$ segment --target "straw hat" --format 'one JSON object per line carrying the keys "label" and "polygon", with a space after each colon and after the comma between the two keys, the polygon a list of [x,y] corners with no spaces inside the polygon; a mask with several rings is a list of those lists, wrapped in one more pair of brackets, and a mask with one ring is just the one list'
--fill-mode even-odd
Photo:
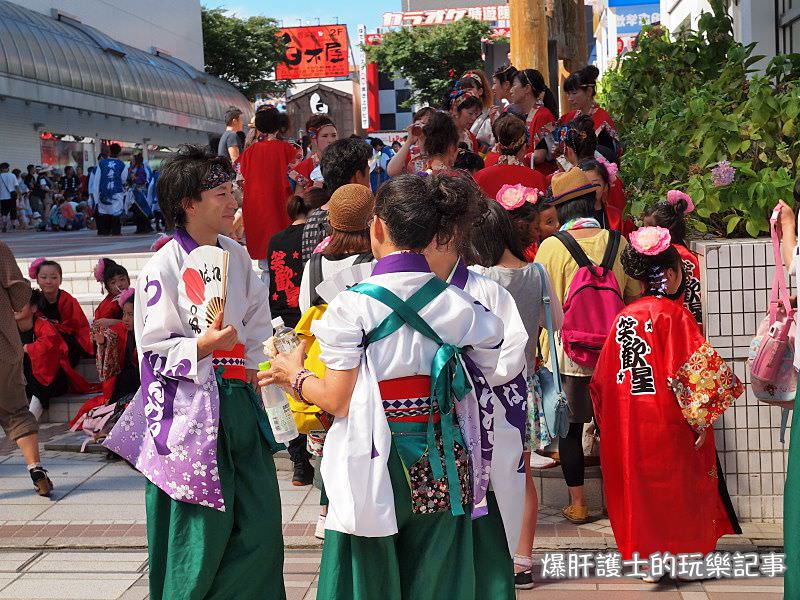
{"label": "straw hat", "polygon": [[552,179],[551,186],[553,201],[553,205],[559,205],[578,197],[585,195],[598,189],[599,185],[590,181],[586,174],[578,167],[574,167],[567,172],[555,174]]}
{"label": "straw hat", "polygon": [[332,195],[328,203],[329,221],[332,228],[344,232],[356,232],[366,230],[374,212],[374,199],[370,188],[359,184],[346,184],[337,189]]}

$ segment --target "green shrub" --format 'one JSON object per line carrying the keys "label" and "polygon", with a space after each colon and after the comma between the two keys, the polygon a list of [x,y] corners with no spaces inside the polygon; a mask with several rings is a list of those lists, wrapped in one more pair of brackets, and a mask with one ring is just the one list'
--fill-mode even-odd
{"label": "green shrub", "polygon": [[[682,189],[691,195],[697,207],[690,224],[698,231],[725,237],[757,236],[768,231],[768,214],[781,197],[791,204],[793,186],[800,164],[800,141],[797,134],[800,127],[800,55],[779,55],[771,61],[763,74],[753,75],[752,65],[764,57],[753,55],[755,44],[744,46],[733,39],[731,20],[721,0],[711,0],[713,12],[702,14],[696,31],[683,32],[674,39],[660,26],[644,27],[636,49],[603,77],[601,102],[617,121],[624,152],[620,173],[635,217],[644,207],[664,197],[669,189]],[[723,169],[728,162],[736,170],[732,181],[713,174],[714,169]]]}

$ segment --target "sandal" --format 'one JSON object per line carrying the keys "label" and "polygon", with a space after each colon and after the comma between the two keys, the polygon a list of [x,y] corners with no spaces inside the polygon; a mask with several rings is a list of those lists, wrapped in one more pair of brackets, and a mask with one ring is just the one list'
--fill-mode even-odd
{"label": "sandal", "polygon": [[[533,562],[531,557],[523,556],[515,554],[514,559],[515,572],[514,577],[516,589],[532,589],[534,586],[532,571]],[[516,571],[516,567],[522,567],[523,571]]]}

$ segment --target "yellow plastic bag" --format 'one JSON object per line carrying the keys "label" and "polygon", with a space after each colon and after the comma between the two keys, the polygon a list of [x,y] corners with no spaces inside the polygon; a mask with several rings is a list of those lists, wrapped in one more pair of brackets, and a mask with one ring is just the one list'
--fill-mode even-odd
{"label": "yellow plastic bag", "polygon": [[[307,359],[304,366],[319,377],[323,377],[326,370],[324,363],[320,360],[320,346],[311,332],[311,323],[324,315],[328,305],[311,306],[301,317],[295,329],[300,339],[306,342]],[[311,431],[327,430],[318,416],[322,411],[319,407],[296,400],[293,396],[287,394],[299,433],[307,434]]]}

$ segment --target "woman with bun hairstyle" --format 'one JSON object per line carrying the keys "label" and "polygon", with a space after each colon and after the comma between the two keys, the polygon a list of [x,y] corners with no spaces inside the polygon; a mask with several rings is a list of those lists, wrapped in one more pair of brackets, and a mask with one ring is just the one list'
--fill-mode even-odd
{"label": "woman with bun hairstyle", "polygon": [[401,147],[391,159],[387,167],[387,174],[391,177],[404,173],[414,174],[424,170],[427,158],[423,150],[424,140],[424,134],[423,129],[431,117],[437,111],[432,107],[423,107],[414,113],[412,125],[407,128],[407,136]]}
{"label": "woman with bun hairstyle", "polygon": [[[322,154],[326,148],[338,138],[338,131],[332,119],[326,115],[313,115],[305,124],[306,132],[311,142],[311,154],[294,167],[289,173],[289,177],[294,183],[296,193],[301,194],[315,185],[315,171],[319,166]],[[320,174],[316,179],[322,179]]]}
{"label": "woman with bun hairstyle", "polygon": [[529,134],[525,123],[513,114],[506,113],[497,118],[494,127],[497,138],[496,150],[500,153],[496,163],[481,170],[474,178],[487,197],[495,198],[500,188],[506,185],[520,184],[526,187],[538,189],[542,192],[546,191],[547,185],[544,175],[525,165],[525,157],[527,153]]}
{"label": "woman with bun hairstyle", "polygon": [[490,110],[494,105],[494,99],[492,93],[492,88],[483,70],[467,70],[457,84],[457,88],[471,93],[480,99],[482,106],[482,111],[469,130],[474,134],[479,144],[480,150],[484,152],[493,146],[494,140],[492,129],[492,120],[490,116]]}
{"label": "woman with bun hairstyle", "polygon": [[424,169],[419,172],[431,173],[444,170],[452,170],[458,153],[460,137],[454,120],[448,112],[436,111],[429,119],[422,129],[424,137],[423,150],[428,157]]}
{"label": "woman with bun hairstyle", "polygon": [[[434,600],[446,595],[464,600],[514,600],[513,568],[504,537],[502,522],[492,495],[484,496],[489,473],[484,468],[481,439],[491,439],[491,432],[480,430],[478,394],[489,393],[484,379],[498,367],[504,324],[466,293],[432,273],[428,261],[450,247],[460,248],[480,217],[481,195],[467,178],[434,173],[427,177],[403,175],[391,179],[378,190],[370,232],[373,253],[378,259],[371,277],[335,296],[323,317],[312,326],[328,370],[321,379],[303,369],[304,344],[290,354],[277,354],[269,371],[259,373],[260,384],[293,387],[296,398],[318,406],[336,417],[326,437],[322,473],[329,505],[317,596],[329,600]],[[474,192],[465,195],[465,185],[472,185]],[[453,410],[458,401],[458,420]]]}
{"label": "woman with bun hairstyle", "polygon": [[510,98],[526,116],[526,123],[529,132],[528,147],[528,153],[531,157],[529,164],[545,175],[552,173],[558,168],[555,162],[549,159],[545,137],[554,130],[558,108],[555,97],[539,71],[535,69],[525,69],[520,71],[515,75],[513,84],[510,90]]}
{"label": "woman with bun hairstyle", "polygon": [[686,236],[686,216],[694,211],[695,206],[691,198],[685,193],[678,190],[669,190],[666,198],[645,209],[642,215],[644,224],[648,226],[656,226],[665,228],[670,232],[673,245],[681,257],[683,263],[686,280],[683,302],[702,329],[702,312],[700,266],[697,256],[688,247]]}
{"label": "woman with bun hairstyle", "polygon": [[96,281],[102,284],[106,295],[94,312],[94,323],[109,327],[122,319],[122,308],[117,300],[122,292],[131,287],[129,275],[125,267],[108,258],[100,258],[92,272]]}
{"label": "woman with bun hairstyle", "polygon": [[560,120],[563,123],[568,123],[581,115],[588,115],[592,118],[599,145],[607,147],[618,160],[621,156],[622,152],[615,124],[610,115],[595,102],[596,84],[599,73],[598,68],[593,65],[589,65],[571,74],[564,82],[564,87],[571,110],[562,116]]}
{"label": "woman with bun hairstyle", "polygon": [[42,292],[42,302],[40,309],[43,316],[53,322],[69,348],[70,365],[75,366],[81,358],[94,356],[89,323],[78,301],[69,293],[59,288],[62,282],[62,269],[59,263],[41,257],[34,260],[29,267],[29,277],[36,282]]}
{"label": "woman with bun hairstyle", "polygon": [[494,99],[500,105],[495,105],[490,111],[490,116],[492,120],[513,106],[513,103],[510,97],[510,89],[518,72],[513,65],[509,64],[500,67],[494,72],[492,82],[492,92]]}
{"label": "woman with bun hairstyle", "polygon": [[[630,234],[630,244],[622,251],[622,262],[626,275],[642,283],[645,295],[621,310],[602,349],[591,385],[594,412],[603,441],[600,449],[606,505],[616,542],[624,560],[630,560],[634,552],[643,557],[669,552],[673,555],[695,553],[706,554],[714,550],[720,536],[741,532],[725,484],[725,477],[715,451],[713,424],[745,389],[732,370],[704,338],[692,316],[676,301],[684,296],[684,270],[680,256],[667,229],[659,227],[644,227]],[[645,581],[656,582],[659,574],[647,574]],[[665,460],[680,468],[664,469]]]}
{"label": "woman with bun hairstyle", "polygon": [[480,150],[480,145],[476,136],[471,130],[471,128],[480,115],[483,107],[481,99],[475,95],[471,91],[459,90],[453,90],[448,96],[445,108],[450,112],[459,134],[459,142],[463,142],[467,144],[469,150],[476,153]]}

